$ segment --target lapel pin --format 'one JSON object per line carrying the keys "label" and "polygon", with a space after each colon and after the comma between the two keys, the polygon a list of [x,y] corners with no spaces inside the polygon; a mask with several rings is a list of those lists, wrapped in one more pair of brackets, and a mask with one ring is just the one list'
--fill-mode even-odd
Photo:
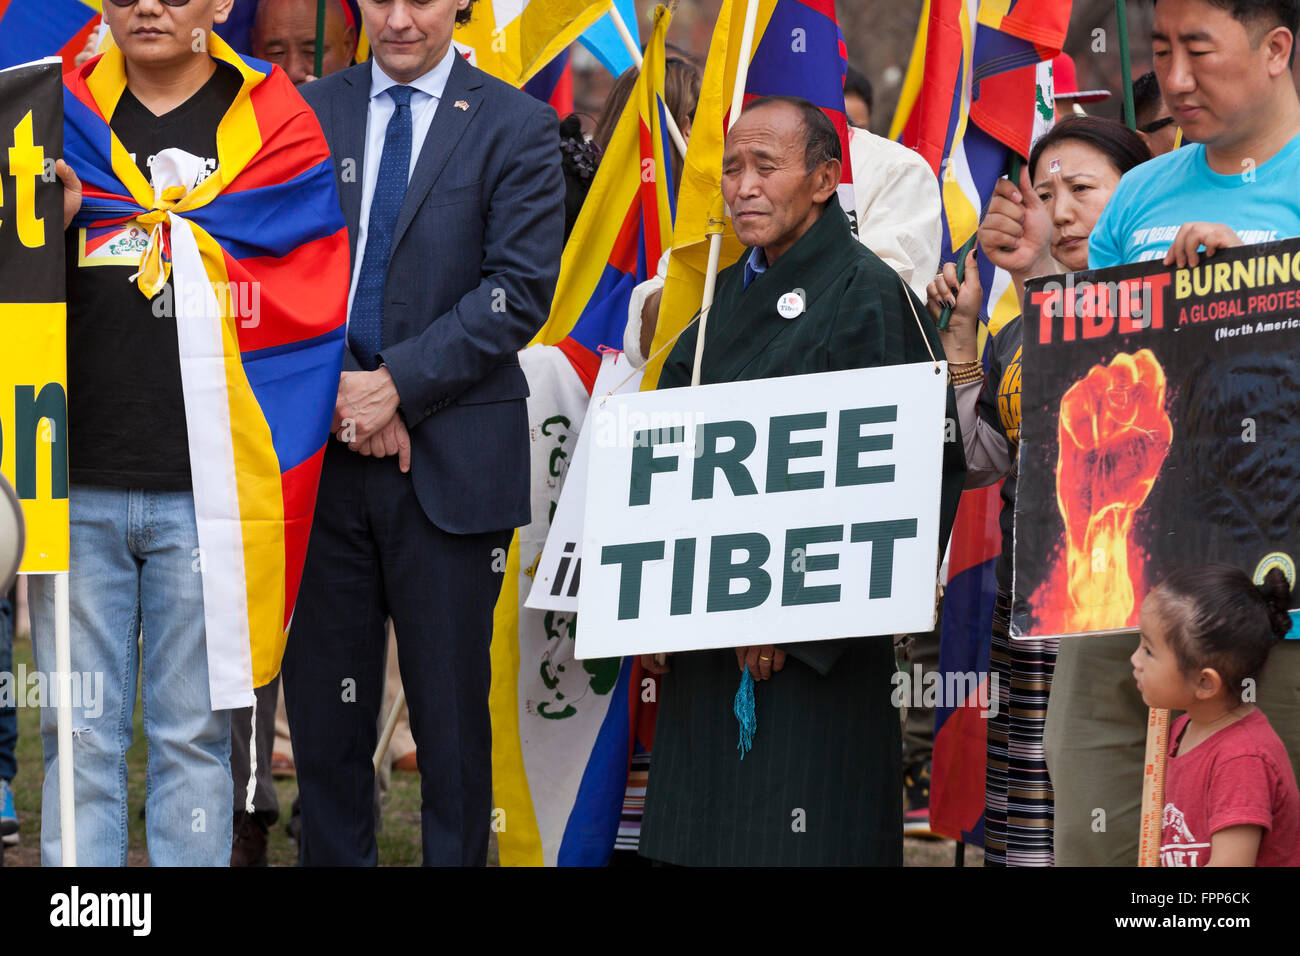
{"label": "lapel pin", "polygon": [[786,319],[793,319],[804,313],[805,305],[803,297],[798,290],[785,293],[778,299],[777,308],[779,314]]}
{"label": "lapel pin", "polygon": [[467,111],[469,105],[467,101],[463,100],[458,100],[453,104],[454,108],[458,109],[462,111]]}

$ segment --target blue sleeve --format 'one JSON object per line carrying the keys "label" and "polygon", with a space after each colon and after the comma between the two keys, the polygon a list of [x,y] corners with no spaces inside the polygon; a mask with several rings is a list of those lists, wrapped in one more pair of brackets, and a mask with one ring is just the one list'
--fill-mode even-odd
{"label": "blue sleeve", "polygon": [[1089,269],[1100,269],[1124,264],[1126,260],[1121,235],[1121,224],[1124,218],[1124,207],[1127,203],[1125,184],[1122,180],[1104,209],[1089,238]]}
{"label": "blue sleeve", "polygon": [[417,335],[384,348],[380,356],[393,378],[409,428],[423,421],[433,410],[477,383],[529,342],[546,320],[557,281],[563,243],[564,185],[560,164],[558,122],[554,109],[542,106],[522,121],[503,176],[488,201],[480,284]]}

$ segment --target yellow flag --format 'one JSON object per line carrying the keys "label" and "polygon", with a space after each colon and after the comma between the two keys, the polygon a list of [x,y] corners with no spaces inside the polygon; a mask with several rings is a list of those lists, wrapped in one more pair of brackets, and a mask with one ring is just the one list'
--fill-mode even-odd
{"label": "yellow flag", "polygon": [[[725,213],[721,185],[721,171],[726,119],[737,73],[744,22],[744,6],[724,0],[714,29],[678,193],[673,245],[651,353],[642,382],[642,390],[654,390],[669,350],[665,346],[679,335],[701,307],[711,234],[720,231],[723,237],[718,271],[736,262],[745,247],[736,238]],[[754,38],[761,37],[776,5],[776,0],[750,0],[759,4]]]}
{"label": "yellow flag", "polygon": [[517,86],[523,85],[597,20],[611,9],[613,0],[535,0],[509,3],[477,0],[470,21],[456,28],[454,38],[458,44],[472,48],[474,64],[499,79]]}

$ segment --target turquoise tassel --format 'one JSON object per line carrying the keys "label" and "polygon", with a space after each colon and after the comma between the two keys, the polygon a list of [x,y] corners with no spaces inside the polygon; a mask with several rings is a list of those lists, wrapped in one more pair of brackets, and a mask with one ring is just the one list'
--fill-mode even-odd
{"label": "turquoise tassel", "polygon": [[757,726],[754,691],[754,681],[748,669],[744,668],[740,686],[735,696],[733,709],[740,726],[740,736],[738,746],[743,761],[745,753],[752,749],[753,741]]}

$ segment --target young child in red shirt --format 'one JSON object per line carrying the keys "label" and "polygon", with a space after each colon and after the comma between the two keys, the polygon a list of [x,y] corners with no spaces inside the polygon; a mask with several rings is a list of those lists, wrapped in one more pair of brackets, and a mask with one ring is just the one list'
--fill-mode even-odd
{"label": "young child in red shirt", "polygon": [[1226,565],[1212,564],[1177,569],[1147,595],[1140,613],[1141,641],[1131,660],[1139,691],[1149,707],[1187,711],[1171,727],[1161,845],[1161,866],[1300,866],[1300,794],[1285,748],[1265,716],[1253,703],[1254,689],[1273,644],[1290,630],[1291,588],[1282,570],[1273,568],[1259,588],[1240,570]]}

